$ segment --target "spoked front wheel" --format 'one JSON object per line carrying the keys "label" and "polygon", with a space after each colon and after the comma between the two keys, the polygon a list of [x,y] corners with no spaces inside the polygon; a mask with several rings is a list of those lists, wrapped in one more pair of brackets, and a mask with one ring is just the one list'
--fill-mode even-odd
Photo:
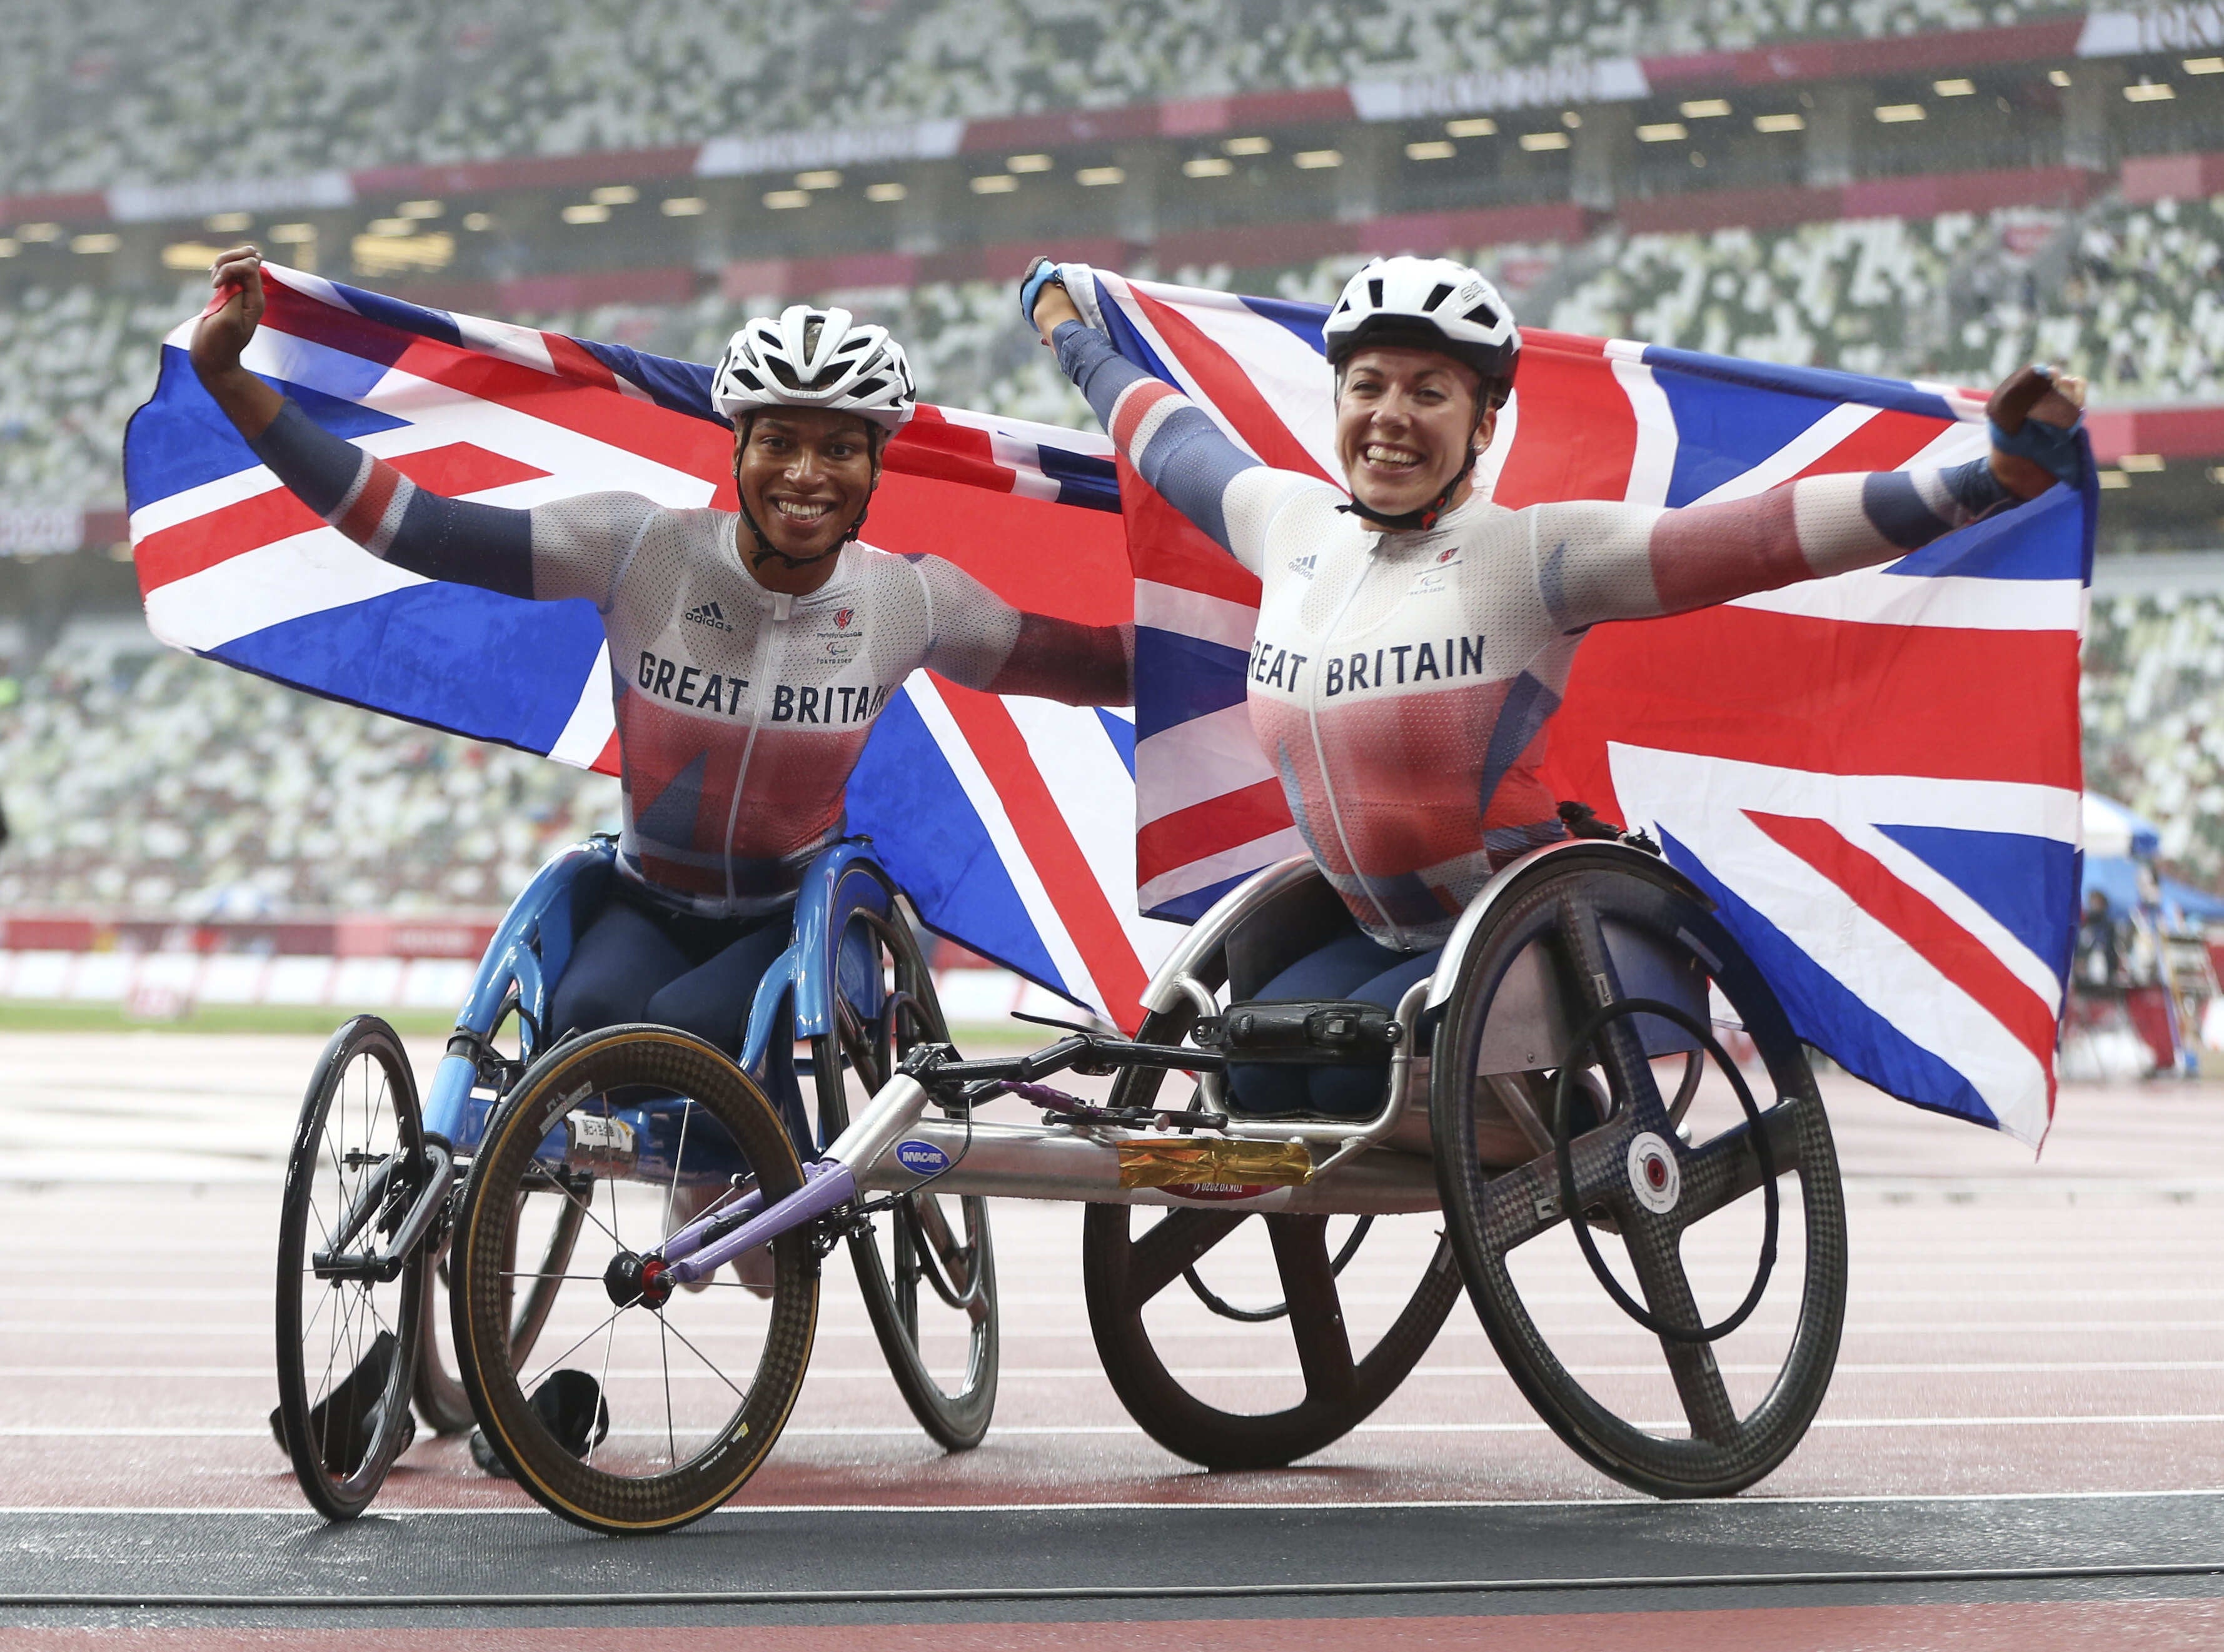
{"label": "spoked front wheel", "polygon": [[[673,1529],[716,1510],[752,1475],[774,1446],[799,1393],[815,1332],[819,1272],[810,1232],[793,1229],[771,1244],[770,1267],[742,1280],[729,1268],[680,1289],[648,1265],[673,1229],[756,1195],[768,1206],[799,1188],[803,1174],[786,1131],[761,1091],[717,1049],[672,1028],[629,1025],[569,1041],[536,1063],[490,1124],[475,1160],[452,1252],[455,1343],[465,1382],[490,1444],[520,1483],[555,1514],[611,1534]],[[529,1356],[513,1354],[517,1302],[559,1282],[562,1288]],[[578,1237],[560,1272],[548,1272],[553,1217],[563,1205],[577,1212]]]}
{"label": "spoked front wheel", "polygon": [[[1699,898],[1671,871],[1637,851],[1590,846],[1547,854],[1467,957],[1435,1044],[1431,1103],[1438,1180],[1461,1268],[1482,1322],[1511,1377],[1545,1421],[1579,1454],[1624,1483],[1662,1497],[1727,1496],[1758,1482],[1793,1451],[1820,1406],[1835,1366],[1847,1290],[1847,1224],[1831,1133],[1804,1050],[1760,972]],[[1507,1109],[1565,1143],[1514,1168],[1454,1145],[1502,1139]],[[1761,1068],[1748,1085],[1713,1029],[1743,1032]],[[1631,1362],[1631,1343],[1657,1346],[1658,1362]],[[1798,1199],[1779,1185],[1796,1174]]]}
{"label": "spoked front wheel", "polygon": [[[895,1196],[888,1209],[862,1218],[850,1237],[850,1253],[871,1323],[900,1391],[923,1429],[948,1451],[977,1446],[989,1427],[997,1389],[1000,1349],[994,1253],[986,1200],[976,1196],[938,1196],[930,1187]],[[813,1041],[812,1060],[823,1128],[830,1142],[850,1121],[845,1064],[868,1098],[880,1088],[905,1054],[919,1043],[946,1041],[947,1030],[927,966],[911,928],[894,908],[887,917],[862,909],[852,914],[838,951],[837,1030]]]}
{"label": "spoked front wheel", "polygon": [[426,1269],[421,1244],[398,1252],[396,1244],[433,1169],[423,1145],[414,1080],[399,1037],[383,1021],[366,1015],[347,1022],[325,1046],[304,1099],[287,1172],[277,1256],[276,1347],[279,1405],[273,1421],[309,1502],[330,1520],[351,1519],[369,1505],[415,1429],[408,1408]]}

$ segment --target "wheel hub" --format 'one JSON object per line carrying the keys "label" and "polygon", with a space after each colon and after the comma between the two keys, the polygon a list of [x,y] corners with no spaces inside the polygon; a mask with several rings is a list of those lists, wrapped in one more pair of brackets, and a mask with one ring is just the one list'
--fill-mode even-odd
{"label": "wheel hub", "polygon": [[1659,1134],[1647,1130],[1633,1136],[1627,1152],[1628,1179],[1633,1193],[1642,1206],[1655,1214],[1665,1215],[1673,1211],[1680,1196],[1680,1168],[1671,1145]]}
{"label": "wheel hub", "polygon": [[638,1303],[659,1310],[672,1295],[673,1285],[669,1276],[669,1264],[660,1256],[644,1257],[629,1251],[620,1251],[613,1257],[603,1275],[604,1288],[613,1304],[621,1308]]}

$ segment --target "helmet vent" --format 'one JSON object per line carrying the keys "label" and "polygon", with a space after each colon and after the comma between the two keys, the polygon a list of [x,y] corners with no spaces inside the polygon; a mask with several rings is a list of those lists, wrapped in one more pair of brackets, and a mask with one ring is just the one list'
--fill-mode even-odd
{"label": "helmet vent", "polygon": [[1384,301],[1383,281],[1378,277],[1370,280],[1368,283],[1371,307],[1379,310],[1383,305]]}
{"label": "helmet vent", "polygon": [[1423,310],[1433,312],[1454,292],[1451,283],[1439,282],[1434,287],[1422,306]]}
{"label": "helmet vent", "polygon": [[1487,301],[1476,304],[1467,312],[1463,319],[1486,327],[1493,327],[1496,326],[1500,319],[1496,311]]}

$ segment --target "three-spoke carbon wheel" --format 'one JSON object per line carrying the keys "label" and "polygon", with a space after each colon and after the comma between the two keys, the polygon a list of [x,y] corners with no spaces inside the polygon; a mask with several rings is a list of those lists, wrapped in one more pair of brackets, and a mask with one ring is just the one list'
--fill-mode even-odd
{"label": "three-spoke carbon wheel", "polygon": [[[1000,1350],[994,1254],[986,1200],[977,1196],[939,1196],[929,1187],[900,1196],[852,1232],[849,1246],[869,1318],[893,1377],[913,1415],[933,1440],[953,1453],[977,1446],[989,1428],[997,1391]],[[927,967],[911,927],[901,917],[853,911],[839,948],[837,1031],[813,1041],[812,1060],[823,1130],[830,1141],[846,1127],[850,1115],[844,1067],[869,1098],[915,1044],[946,1041],[947,1030]]]}
{"label": "three-spoke carbon wheel", "polygon": [[[692,1288],[657,1289],[643,1264],[673,1230],[755,1192],[768,1204],[797,1190],[803,1177],[791,1142],[763,1093],[719,1051],[672,1028],[627,1025],[570,1041],[537,1061],[491,1122],[475,1160],[452,1251],[455,1344],[465,1383],[490,1445],[521,1484],[555,1514],[611,1534],[673,1529],[716,1510],[757,1470],[780,1434],[801,1387],[816,1326],[819,1270],[810,1233],[795,1230]],[[529,1356],[512,1355],[520,1300],[563,1283]],[[578,1231],[564,1269],[551,1274],[545,1261],[566,1249],[552,1242],[565,1205],[577,1212]]]}
{"label": "three-spoke carbon wheel", "polygon": [[395,1460],[414,1436],[408,1402],[427,1267],[421,1246],[395,1259],[391,1271],[375,1264],[389,1253],[429,1174],[413,1074],[399,1038],[384,1021],[365,1015],[345,1022],[327,1044],[310,1081],[294,1139],[281,1208],[276,1283],[276,1358],[280,1402],[273,1421],[308,1501],[330,1520],[352,1519],[372,1501]]}
{"label": "three-spoke carbon wheel", "polygon": [[[1848,1272],[1845,1212],[1831,1133],[1804,1050],[1760,972],[1687,883],[1652,858],[1621,847],[1590,846],[1546,855],[1508,895],[1468,957],[1435,1040],[1431,1108],[1438,1178],[1461,1268],[1482,1322],[1510,1376],[1547,1423],[1580,1455],[1622,1482],[1661,1497],[1728,1496],[1762,1479],[1797,1446],[1824,1397],[1840,1343]],[[1557,1147],[1511,1170],[1456,1143],[1503,1141],[1510,1111],[1532,1141],[1558,1130],[1589,1246],[1576,1244]],[[1709,1024],[1750,1041],[1760,1107],[1756,1131]],[[1609,1010],[1634,999],[1669,1003],[1677,1016]],[[1591,1295],[1610,1281],[1633,1314]],[[1779,1214],[1798,1245],[1779,1240]],[[1657,1346],[1658,1363],[1629,1358]],[[1779,1191],[1796,1174],[1798,1199]]]}
{"label": "three-spoke carbon wheel", "polygon": [[[1201,1196],[1197,1206],[1157,1212],[1121,1205],[1090,1206],[1084,1221],[1084,1287],[1094,1339],[1109,1379],[1132,1418],[1166,1450],[1211,1469],[1277,1468],[1325,1448],[1365,1420],[1403,1383],[1433,1341],[1459,1294],[1460,1280],[1433,1213],[1363,1219],[1231,1211]],[[1148,1014],[1136,1036],[1143,1042],[1178,1046],[1193,1030],[1198,1011],[1190,1007]],[[1127,1070],[1113,1086],[1112,1106],[1158,1106],[1162,1070]],[[1225,983],[1224,960],[1200,966],[1200,984],[1216,990]]]}

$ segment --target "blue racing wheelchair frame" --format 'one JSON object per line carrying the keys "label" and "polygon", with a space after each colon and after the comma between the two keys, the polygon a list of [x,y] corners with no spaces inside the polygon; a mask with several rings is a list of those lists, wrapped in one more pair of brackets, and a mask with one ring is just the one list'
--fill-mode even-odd
{"label": "blue racing wheelchair frame", "polygon": [[[289,1168],[279,1271],[281,1407],[273,1418],[309,1499],[331,1518],[360,1513],[413,1434],[408,1400],[437,1433],[471,1427],[470,1372],[442,1346],[449,1313],[429,1298],[449,1282],[448,1248],[471,1159],[521,1079],[555,1045],[548,1008],[578,937],[603,906],[616,872],[615,841],[598,836],[551,857],[515,900],[487,946],[420,1111],[401,1041],[376,1017],[357,1016],[333,1036],[310,1088]],[[923,955],[894,883],[861,839],[832,845],[807,868],[794,906],[791,944],[765,975],[749,1010],[738,1079],[761,1088],[774,1038],[784,1033],[811,1046],[798,1072],[815,1084],[818,1141],[793,1147],[811,1155],[849,1124],[849,1075],[872,1094],[912,1044],[947,1037]],[[998,1364],[993,1258],[984,1201],[924,1194],[859,1214],[846,1233],[872,1325],[907,1404],[932,1438],[953,1451],[979,1443],[993,1410]],[[547,1207],[530,1229],[537,1266],[504,1269],[511,1298],[509,1358],[524,1359],[546,1325],[591,1205],[578,1168],[667,1187],[674,1206],[752,1174],[730,1130],[708,1129],[679,1097],[639,1089],[599,1122],[594,1142],[559,1129],[540,1144],[538,1179],[516,1202]],[[921,1280],[950,1311],[932,1358],[921,1338]],[[949,1354],[951,1325],[964,1353]]]}

